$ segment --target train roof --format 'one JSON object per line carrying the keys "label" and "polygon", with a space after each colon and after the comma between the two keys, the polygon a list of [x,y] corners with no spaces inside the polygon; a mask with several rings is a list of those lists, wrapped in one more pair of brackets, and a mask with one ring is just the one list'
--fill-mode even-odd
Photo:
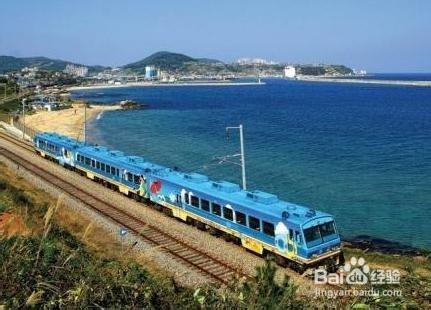
{"label": "train roof", "polygon": [[85,145],[81,142],[75,139],[71,138],[67,136],[61,135],[57,133],[51,132],[43,132],[45,133],[40,133],[36,134],[35,138],[39,138],[51,141],[51,142],[59,145],[63,147],[73,148],[77,148]]}
{"label": "train roof", "polygon": [[130,156],[126,155],[121,151],[115,150],[111,150],[105,147],[96,145],[86,145],[78,149],[79,154],[90,156],[88,157],[96,158],[102,162],[110,163],[113,165],[118,165],[119,163],[125,168],[131,172],[137,174],[141,174],[144,172],[149,172],[154,170],[163,169],[167,169],[163,167],[144,160],[144,157],[134,156]]}
{"label": "train roof", "polygon": [[258,190],[248,191],[242,190],[239,185],[225,181],[213,181],[204,175],[196,173],[185,173],[169,170],[163,170],[158,172],[158,176],[162,179],[182,185],[189,190],[194,190],[209,195],[217,197],[221,200],[253,210],[256,212],[264,213],[279,219],[285,216],[286,220],[298,225],[302,225],[308,222],[319,219],[323,217],[333,217],[329,214],[292,203],[280,200],[276,195]]}

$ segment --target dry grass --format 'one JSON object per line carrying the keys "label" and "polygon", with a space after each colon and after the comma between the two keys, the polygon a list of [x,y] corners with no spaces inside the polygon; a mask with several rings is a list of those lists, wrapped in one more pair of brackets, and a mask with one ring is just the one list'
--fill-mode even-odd
{"label": "dry grass", "polygon": [[[124,261],[135,261],[153,273],[160,275],[167,275],[167,273],[156,266],[151,260],[151,251],[138,253],[134,252],[126,245],[122,246],[121,242],[108,233],[105,228],[92,221],[86,217],[64,206],[64,196],[60,196],[57,200],[44,191],[37,189],[31,184],[24,179],[18,176],[0,162],[0,175],[11,185],[24,191],[32,200],[35,206],[48,206],[47,210],[44,216],[40,218],[29,217],[26,208],[13,208],[13,214],[7,217],[12,220],[14,234],[27,235],[33,234],[42,235],[46,235],[49,231],[49,225],[50,221],[54,220],[62,227],[67,230],[79,240],[85,244],[87,248],[102,258]],[[8,229],[10,234],[12,229]]]}

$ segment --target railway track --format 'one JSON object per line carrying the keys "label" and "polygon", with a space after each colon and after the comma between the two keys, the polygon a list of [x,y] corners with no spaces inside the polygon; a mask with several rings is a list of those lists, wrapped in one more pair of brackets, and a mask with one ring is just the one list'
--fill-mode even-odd
{"label": "railway track", "polygon": [[6,133],[0,131],[0,137],[5,140],[21,148],[25,149],[29,151],[34,152],[33,146],[29,143],[21,140],[19,140],[15,137]]}
{"label": "railway track", "polygon": [[[131,233],[145,242],[170,255],[172,258],[186,266],[191,268],[210,279],[220,283],[226,284],[235,276],[249,277],[241,271],[200,250],[195,248],[176,237],[155,227],[107,202],[102,200],[90,193],[77,187],[71,183],[50,172],[49,170],[36,165],[21,156],[10,151],[4,148],[0,147],[0,154],[34,174],[55,187],[68,194],[92,210],[103,216],[118,225],[125,228]],[[31,145],[22,141],[17,140],[10,136],[0,132],[0,137],[17,146],[24,149],[34,151]]]}

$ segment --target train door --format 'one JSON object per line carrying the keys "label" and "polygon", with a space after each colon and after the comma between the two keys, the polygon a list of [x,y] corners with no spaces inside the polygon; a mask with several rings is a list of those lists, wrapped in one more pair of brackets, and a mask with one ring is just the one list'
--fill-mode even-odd
{"label": "train door", "polygon": [[297,246],[296,241],[295,232],[293,229],[289,229],[288,231],[287,246],[287,256],[290,257],[295,256],[297,253]]}
{"label": "train door", "polygon": [[184,189],[181,190],[180,199],[180,207],[181,205],[182,209],[185,209],[185,205],[188,204],[189,204],[189,193]]}
{"label": "train door", "polygon": [[296,255],[297,253],[297,248],[295,240],[295,234],[293,229],[287,227],[284,222],[280,222],[276,225],[275,230],[275,244],[278,250],[283,253],[288,257],[292,257]]}

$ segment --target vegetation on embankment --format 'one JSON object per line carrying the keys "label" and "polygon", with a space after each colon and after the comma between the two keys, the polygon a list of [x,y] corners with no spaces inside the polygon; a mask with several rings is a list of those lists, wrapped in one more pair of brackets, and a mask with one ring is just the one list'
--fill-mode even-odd
{"label": "vegetation on embankment", "polygon": [[258,269],[254,280],[248,282],[234,281],[225,289],[210,285],[197,288],[182,287],[170,277],[147,262],[139,260],[122,249],[121,244],[107,236],[97,225],[62,206],[62,199],[54,200],[43,191],[37,189],[0,163],[0,262],[0,307],[20,308],[25,306],[82,308],[87,307],[172,308],[207,308],[280,309],[334,306],[372,307],[427,308],[431,300],[430,274],[431,264],[428,257],[403,257],[366,252],[356,249],[346,249],[346,256],[364,257],[369,265],[398,268],[402,271],[400,288],[404,295],[400,297],[342,297],[334,299],[322,297],[314,298],[298,296],[295,285],[287,277],[283,283],[274,282],[275,265],[268,263]]}
{"label": "vegetation on embankment", "polygon": [[48,307],[65,307],[82,308],[86,307],[151,308],[185,309],[206,307],[211,308],[301,308],[305,304],[296,297],[296,287],[287,279],[281,284],[275,284],[274,279],[275,267],[270,263],[259,269],[255,281],[248,283],[233,282],[228,288],[221,289],[214,286],[204,286],[200,288],[181,287],[171,278],[165,275],[155,275],[134,260],[121,253],[114,258],[115,253],[109,252],[110,247],[119,248],[113,239],[108,246],[106,240],[97,244],[90,237],[91,223],[82,231],[80,220],[76,222],[61,213],[61,199],[55,202],[42,191],[35,189],[0,164],[0,211],[3,215],[0,225],[0,260],[2,264],[0,272],[0,305],[13,308],[21,308],[25,306]]}

